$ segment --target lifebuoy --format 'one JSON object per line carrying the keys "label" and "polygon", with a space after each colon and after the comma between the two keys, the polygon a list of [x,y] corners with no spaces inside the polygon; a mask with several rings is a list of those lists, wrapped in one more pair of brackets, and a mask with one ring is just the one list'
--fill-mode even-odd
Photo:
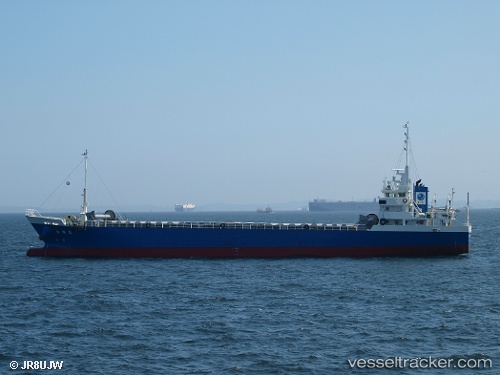
{"label": "lifebuoy", "polygon": [[408,202],[407,198],[404,198],[403,201],[403,203],[407,203]]}
{"label": "lifebuoy", "polygon": [[386,219],[382,218],[381,220],[380,218],[380,223],[381,225],[385,225],[387,223]]}
{"label": "lifebuoy", "polygon": [[305,230],[308,230],[309,229],[309,225],[307,224],[305,224],[304,227]]}
{"label": "lifebuoy", "polygon": [[219,229],[221,229],[225,228],[226,224],[225,223],[221,223],[219,227],[221,228]]}
{"label": "lifebuoy", "polygon": [[146,228],[151,228],[151,223],[149,222],[146,223]]}

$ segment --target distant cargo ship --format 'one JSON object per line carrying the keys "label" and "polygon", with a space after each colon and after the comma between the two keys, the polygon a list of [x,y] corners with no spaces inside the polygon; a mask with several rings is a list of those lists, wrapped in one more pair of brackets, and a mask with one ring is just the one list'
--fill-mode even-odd
{"label": "distant cargo ship", "polygon": [[375,200],[371,202],[357,201],[328,201],[325,199],[318,199],[311,200],[308,204],[309,211],[315,212],[332,211],[339,211],[337,212],[345,211],[366,212],[370,212],[378,210],[379,206],[377,201]]}
{"label": "distant cargo ship", "polygon": [[259,208],[257,209],[257,213],[272,213],[273,211],[271,207],[269,206],[265,207],[267,208]]}
{"label": "distant cargo ship", "polygon": [[193,211],[195,208],[195,204],[189,203],[185,204],[175,204],[175,211],[178,212],[186,212]]}

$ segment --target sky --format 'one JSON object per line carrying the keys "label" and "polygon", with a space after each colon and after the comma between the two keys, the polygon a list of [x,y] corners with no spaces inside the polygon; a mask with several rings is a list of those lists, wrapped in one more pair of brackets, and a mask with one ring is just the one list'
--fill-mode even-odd
{"label": "sky", "polygon": [[82,153],[87,149],[90,163],[88,181],[90,206],[150,207],[172,211],[174,203],[195,203],[199,208],[217,203],[230,204],[304,206],[315,197],[336,200],[371,200],[380,195],[383,179],[391,178],[400,158],[404,137],[403,125],[409,121],[412,149],[419,177],[438,198],[445,199],[454,187],[455,198],[464,200],[468,191],[472,202],[500,201],[499,145],[500,137],[500,1],[430,1],[291,1],[193,1],[6,1],[0,1],[0,148],[1,168],[0,207],[39,208],[43,211],[68,206],[79,210],[83,185]]}

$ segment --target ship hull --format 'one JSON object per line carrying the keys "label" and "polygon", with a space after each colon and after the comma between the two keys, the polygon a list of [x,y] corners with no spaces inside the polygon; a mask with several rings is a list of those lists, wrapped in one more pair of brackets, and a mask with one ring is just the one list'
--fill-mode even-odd
{"label": "ship hull", "polygon": [[287,247],[231,248],[211,248],[207,247],[199,248],[76,248],[54,247],[32,248],[28,250],[27,255],[34,257],[79,257],[102,258],[208,258],[220,259],[229,258],[292,258],[309,257],[324,258],[347,257],[359,258],[366,257],[418,257],[441,256],[453,256],[468,253],[470,249],[466,246],[440,246],[426,247],[411,246],[390,248],[386,247],[351,247],[347,248],[339,247],[301,247],[293,248]]}
{"label": "ship hull", "polygon": [[469,233],[465,231],[432,232],[392,231],[307,230],[263,229],[193,228],[158,228],[153,226],[137,228],[127,227],[95,227],[77,228],[46,225],[33,225],[45,243],[44,247],[28,249],[27,256],[119,258],[277,258],[300,257],[381,257],[397,256],[402,257],[459,255],[469,252]]}

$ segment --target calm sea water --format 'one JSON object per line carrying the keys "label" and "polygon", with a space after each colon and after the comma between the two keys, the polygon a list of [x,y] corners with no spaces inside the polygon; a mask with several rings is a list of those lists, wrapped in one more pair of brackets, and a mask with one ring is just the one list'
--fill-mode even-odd
{"label": "calm sea water", "polygon": [[[49,259],[25,257],[27,247],[39,244],[38,237],[22,214],[0,214],[0,373],[185,374],[342,374],[346,373],[449,374],[453,369],[398,369],[386,370],[350,368],[347,360],[430,357],[468,361],[491,360],[494,368],[478,370],[466,369],[459,373],[500,374],[500,244],[500,210],[472,210],[473,228],[471,254],[465,256],[432,258],[225,260]],[[331,215],[296,212],[266,215],[250,213],[217,213],[147,214],[148,218],[203,220],[261,220],[292,222],[332,222]],[[47,361],[63,361],[63,370],[10,370],[10,362]],[[332,221],[355,222],[356,216],[347,214]]]}

